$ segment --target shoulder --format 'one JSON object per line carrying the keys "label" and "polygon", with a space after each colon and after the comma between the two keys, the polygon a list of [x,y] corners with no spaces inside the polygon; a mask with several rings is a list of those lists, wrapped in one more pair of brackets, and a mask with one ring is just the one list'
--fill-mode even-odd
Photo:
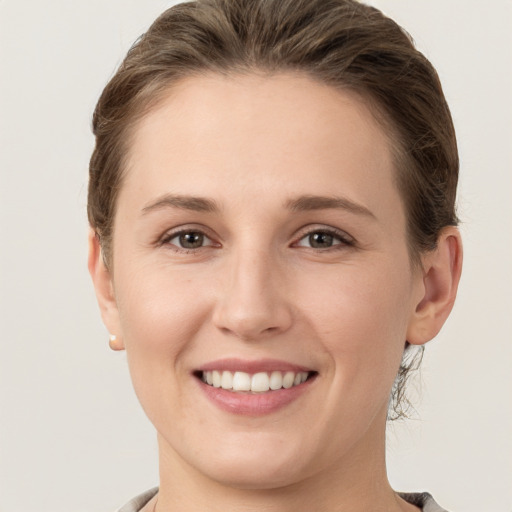
{"label": "shoulder", "polygon": [[426,492],[421,493],[399,493],[400,496],[406,501],[421,508],[422,512],[449,512],[438,505],[430,494]]}
{"label": "shoulder", "polygon": [[[423,512],[448,512],[437,504],[433,498],[429,493],[424,492],[422,493],[398,493],[402,498],[412,504],[421,508]],[[136,496],[119,509],[117,512],[139,512],[143,506],[147,504],[149,500],[153,498],[158,491],[158,486]]]}
{"label": "shoulder", "polygon": [[132,499],[119,509],[117,512],[138,512],[155,496],[158,491],[158,487],[155,487],[149,490],[148,490],[143,493],[138,495]]}

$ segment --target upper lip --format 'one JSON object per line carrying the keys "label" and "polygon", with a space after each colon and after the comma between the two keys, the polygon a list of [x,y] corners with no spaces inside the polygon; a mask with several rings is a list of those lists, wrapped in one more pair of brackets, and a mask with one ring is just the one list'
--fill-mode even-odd
{"label": "upper lip", "polygon": [[315,371],[310,368],[281,360],[273,359],[248,360],[233,358],[226,358],[212,361],[205,364],[196,370],[199,371],[211,371],[215,370],[220,371],[229,371],[234,372],[239,371],[251,374],[262,372],[282,371],[303,372],[308,372]]}

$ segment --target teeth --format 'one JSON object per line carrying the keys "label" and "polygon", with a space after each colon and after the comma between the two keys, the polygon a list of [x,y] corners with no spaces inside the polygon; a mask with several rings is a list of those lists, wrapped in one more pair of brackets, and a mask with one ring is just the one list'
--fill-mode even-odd
{"label": "teeth", "polygon": [[282,388],[283,382],[283,378],[282,373],[278,371],[275,371],[271,373],[270,378],[270,389],[275,390]]}
{"label": "teeth", "polygon": [[210,371],[202,372],[201,379],[206,383],[211,386],[228,390],[258,393],[267,392],[270,390],[278,390],[282,388],[288,389],[298,385],[306,381],[308,377],[308,372],[286,372],[274,371],[270,373],[265,372],[261,372],[251,375],[249,373],[237,371],[233,373],[229,371],[215,371]]}
{"label": "teeth", "polygon": [[288,372],[284,375],[283,380],[283,387],[286,389],[290,388],[293,386],[295,379],[295,373],[293,372]]}
{"label": "teeth", "polygon": [[270,381],[269,377],[267,373],[257,373],[252,376],[251,383],[251,392],[264,392],[269,391],[270,385]]}
{"label": "teeth", "polygon": [[233,388],[233,375],[231,372],[225,371],[222,374],[221,381],[221,385],[222,389],[226,389],[228,390]]}
{"label": "teeth", "polygon": [[218,388],[221,387],[221,373],[218,371],[215,371],[211,372],[206,372],[207,374],[207,383],[208,381],[208,373],[211,373],[212,375],[212,382],[213,386]]}
{"label": "teeth", "polygon": [[[232,388],[238,391],[251,391],[251,379],[250,375],[244,372],[235,372],[233,379],[233,384]],[[225,372],[228,373],[230,372]]]}

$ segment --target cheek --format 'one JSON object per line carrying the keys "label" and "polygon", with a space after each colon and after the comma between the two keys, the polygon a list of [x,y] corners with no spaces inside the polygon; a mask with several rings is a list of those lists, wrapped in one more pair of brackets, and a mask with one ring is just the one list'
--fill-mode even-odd
{"label": "cheek", "polygon": [[310,293],[315,283],[304,283],[303,288],[306,292],[303,296],[302,309],[321,340],[326,354],[331,358],[334,371],[333,378],[339,381],[340,388],[361,386],[365,382],[363,392],[371,388],[384,387],[384,383],[392,385],[402,357],[411,307],[411,283],[407,258],[402,265],[391,261],[357,268],[356,266],[341,268],[338,273],[332,272],[328,278],[315,281],[327,284],[317,288],[315,294]]}
{"label": "cheek", "polygon": [[[181,415],[186,415],[187,411],[185,396],[187,391],[184,387],[189,380],[190,368],[186,367],[187,355],[193,350],[197,340],[202,337],[198,332],[205,323],[208,309],[205,305],[207,298],[204,293],[198,294],[198,282],[188,277],[181,271],[167,267],[153,264],[146,266],[132,266],[125,269],[119,269],[117,280],[119,284],[116,294],[130,375],[136,395],[151,422],[156,425],[167,425],[169,411],[181,411]],[[172,428],[179,428],[180,423]]]}
{"label": "cheek", "polygon": [[203,326],[208,312],[204,305],[208,300],[204,293],[199,293],[197,281],[178,270],[155,265],[145,267],[133,268],[123,274],[121,269],[118,276],[119,287],[116,291],[117,304],[119,309],[122,333],[135,386],[140,373],[146,379],[148,373],[159,379],[185,370],[179,364],[184,360],[180,356],[184,350],[191,348],[198,332]]}

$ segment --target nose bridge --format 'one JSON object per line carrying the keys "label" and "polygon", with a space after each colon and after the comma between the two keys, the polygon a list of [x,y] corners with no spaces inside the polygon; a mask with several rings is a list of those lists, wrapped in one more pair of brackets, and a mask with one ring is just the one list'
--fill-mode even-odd
{"label": "nose bridge", "polygon": [[249,239],[235,247],[225,262],[224,282],[222,286],[222,295],[217,302],[214,320],[218,328],[231,333],[243,339],[255,339],[261,336],[285,331],[289,327],[291,320],[291,309],[285,291],[282,270],[278,257],[269,249],[260,245]]}

